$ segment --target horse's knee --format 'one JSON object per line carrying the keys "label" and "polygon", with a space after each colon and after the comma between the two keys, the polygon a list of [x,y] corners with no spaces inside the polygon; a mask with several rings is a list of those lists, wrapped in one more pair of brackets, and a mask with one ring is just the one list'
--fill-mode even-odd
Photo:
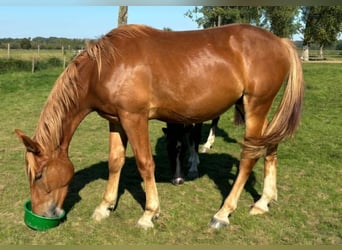
{"label": "horse's knee", "polygon": [[109,171],[112,172],[116,172],[121,169],[125,162],[125,149],[123,148],[119,148],[112,152],[110,153],[109,158]]}

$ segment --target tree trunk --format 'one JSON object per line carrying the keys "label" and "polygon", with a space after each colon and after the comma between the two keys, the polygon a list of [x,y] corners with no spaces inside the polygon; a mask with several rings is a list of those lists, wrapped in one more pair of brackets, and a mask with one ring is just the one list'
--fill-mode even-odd
{"label": "tree trunk", "polygon": [[320,54],[319,55],[320,59],[324,59],[323,49],[324,45],[320,45]]}
{"label": "tree trunk", "polygon": [[303,46],[302,59],[305,61],[309,61],[309,46],[308,44]]}
{"label": "tree trunk", "polygon": [[119,6],[118,22],[118,26],[125,25],[127,24],[128,10],[128,6]]}

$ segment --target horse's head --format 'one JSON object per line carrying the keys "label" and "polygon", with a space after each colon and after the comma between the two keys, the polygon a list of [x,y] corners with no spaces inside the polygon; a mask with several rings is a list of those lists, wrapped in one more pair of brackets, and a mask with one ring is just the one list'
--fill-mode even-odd
{"label": "horse's head", "polygon": [[74,172],[74,168],[65,151],[58,149],[54,152],[45,152],[43,147],[38,142],[23,134],[20,130],[16,130],[16,133],[27,149],[25,157],[26,163],[26,171],[29,179],[31,196],[32,208],[33,212],[41,216],[52,217],[60,215],[65,197],[66,197],[68,185],[73,177]]}

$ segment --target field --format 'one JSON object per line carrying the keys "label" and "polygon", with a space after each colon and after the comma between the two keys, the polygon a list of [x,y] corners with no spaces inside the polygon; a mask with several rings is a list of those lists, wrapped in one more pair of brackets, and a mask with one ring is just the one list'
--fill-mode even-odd
{"label": "field", "polygon": [[[69,57],[70,57],[76,53],[77,53],[77,51],[68,49],[62,50],[53,49],[49,50],[47,49],[41,50],[37,50],[29,49],[31,50],[19,49],[12,49],[11,48],[9,57],[13,59],[26,60],[32,60],[32,58],[41,59],[48,59],[52,57],[58,58],[62,60],[64,56]],[[0,59],[8,59],[8,50],[6,49],[0,49]]]}
{"label": "field", "polygon": [[[30,245],[34,244],[47,245],[128,245],[173,244],[188,245],[201,244],[224,245],[228,247],[232,245],[342,245],[342,233],[341,212],[342,206],[341,169],[342,151],[341,114],[342,72],[340,64],[318,63],[306,63],[304,67],[306,86],[304,109],[301,125],[294,139],[282,143],[279,148],[278,159],[278,202],[270,204],[270,212],[265,215],[251,217],[248,213],[254,198],[262,193],[263,161],[258,162],[245,189],[242,194],[236,211],[230,218],[231,224],[226,228],[216,231],[209,228],[208,223],[228,193],[236,175],[239,162],[240,148],[238,142],[242,139],[243,127],[235,127],[232,123],[232,111],[225,112],[219,123],[219,135],[211,151],[200,155],[200,178],[180,186],[171,185],[164,138],[161,129],[165,125],[158,121],[150,121],[151,142],[156,166],[156,176],[161,206],[161,214],[153,229],[145,231],[136,227],[136,223],[143,212],[144,195],[141,180],[136,169],[134,158],[129,147],[127,157],[120,184],[120,196],[117,208],[113,211],[108,219],[99,223],[90,218],[93,211],[100,202],[105,188],[107,174],[108,131],[107,122],[95,114],[89,115],[75,133],[70,148],[70,156],[75,166],[75,176],[71,184],[64,208],[67,212],[67,220],[58,227],[44,232],[33,231],[26,227],[23,220],[23,204],[29,197],[29,186],[24,170],[24,148],[14,133],[14,128],[20,128],[28,134],[33,135],[40,112],[55,80],[60,73],[60,68],[39,71],[34,74],[27,72],[13,72],[0,75],[0,170],[0,244]],[[207,135],[209,122],[206,122],[203,131],[203,139]]]}

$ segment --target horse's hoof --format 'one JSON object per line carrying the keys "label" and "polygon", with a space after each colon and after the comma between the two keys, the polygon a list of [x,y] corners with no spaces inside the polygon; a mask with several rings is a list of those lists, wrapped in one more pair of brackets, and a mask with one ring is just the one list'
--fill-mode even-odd
{"label": "horse's hoof", "polygon": [[210,148],[206,147],[203,146],[200,151],[202,153],[206,153],[210,151]]}
{"label": "horse's hoof", "polygon": [[110,215],[110,211],[107,209],[101,209],[99,206],[98,209],[97,207],[92,215],[92,218],[97,221],[100,221],[104,219],[109,217]]}
{"label": "horse's hoof", "polygon": [[251,209],[249,213],[251,215],[259,215],[264,214],[268,212],[268,207],[264,208],[259,207],[254,205]]}
{"label": "horse's hoof", "polygon": [[140,218],[137,224],[137,227],[147,230],[153,228],[154,226],[153,222],[151,220]]}
{"label": "horse's hoof", "polygon": [[229,225],[229,221],[227,220],[228,221],[223,221],[218,219],[214,217],[209,224],[209,226],[213,229],[220,229],[228,226]]}
{"label": "horse's hoof", "polygon": [[180,177],[176,177],[178,178],[171,179],[173,180],[171,181],[173,185],[180,185],[184,183],[184,178]]}
{"label": "horse's hoof", "polygon": [[196,171],[190,171],[189,173],[188,171],[187,179],[189,180],[193,180],[199,177],[199,173]]}

